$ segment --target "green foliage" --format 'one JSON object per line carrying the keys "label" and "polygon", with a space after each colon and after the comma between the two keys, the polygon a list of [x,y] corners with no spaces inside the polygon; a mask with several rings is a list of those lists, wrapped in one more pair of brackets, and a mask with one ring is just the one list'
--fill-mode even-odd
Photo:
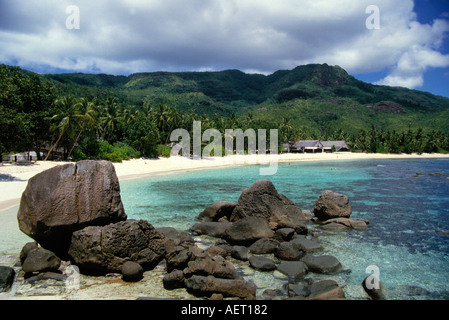
{"label": "green foliage", "polygon": [[162,145],[158,145],[156,146],[157,156],[162,157],[169,158],[170,156],[171,148],[167,147],[169,146]]}
{"label": "green foliage", "polygon": [[170,132],[182,127],[191,133],[193,120],[201,120],[203,129],[216,128],[223,134],[225,129],[267,129],[278,129],[280,142],[303,139],[346,140],[352,149],[370,152],[449,152],[449,99],[416,90],[372,85],[353,78],[338,66],[312,64],[289,70],[281,70],[267,76],[243,73],[237,70],[217,72],[162,72],[133,74],[127,77],[120,76],[81,74],[38,75],[18,68],[0,65],[0,152],[6,153],[34,150],[38,152],[51,149],[48,159],[104,159],[116,161],[142,156],[146,157],[169,156]]}

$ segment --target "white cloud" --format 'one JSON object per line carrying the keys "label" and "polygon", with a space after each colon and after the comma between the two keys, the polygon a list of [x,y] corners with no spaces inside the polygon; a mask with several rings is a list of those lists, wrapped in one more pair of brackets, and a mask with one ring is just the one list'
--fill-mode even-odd
{"label": "white cloud", "polygon": [[[365,28],[366,7],[372,4],[372,0],[284,0],[280,1],[262,0],[127,0],[123,1],[103,0],[90,1],[86,0],[69,1],[41,0],[31,2],[23,0],[0,0],[0,62],[5,63],[17,62],[24,67],[41,65],[43,69],[64,69],[85,72],[97,72],[124,74],[142,71],[169,70],[218,70],[234,68],[250,72],[270,73],[279,69],[290,69],[305,63],[326,63],[343,67],[351,73],[364,73],[391,69],[391,73],[378,83],[416,87],[421,86],[424,72],[431,67],[447,67],[449,58],[438,51],[449,28],[448,21],[436,19],[432,25],[424,25],[417,22],[412,0],[377,0],[376,4],[380,10],[381,26],[380,30],[369,30]],[[66,7],[75,3],[80,9],[80,30],[69,30],[65,28]]]}

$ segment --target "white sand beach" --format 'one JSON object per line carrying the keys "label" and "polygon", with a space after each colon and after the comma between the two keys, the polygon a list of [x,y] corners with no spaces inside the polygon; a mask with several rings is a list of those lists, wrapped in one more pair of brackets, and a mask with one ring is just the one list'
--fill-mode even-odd
{"label": "white sand beach", "polygon": [[[373,159],[413,159],[436,158],[449,158],[448,154],[373,154],[341,152],[343,153],[331,153],[287,154],[260,156],[228,157],[193,160],[182,157],[177,157],[154,159],[135,159],[114,164],[118,176],[120,180],[137,178],[163,174],[173,174],[177,172],[233,166],[258,164],[264,167],[268,168],[270,164],[286,162],[309,161],[348,160]],[[67,164],[67,162],[48,162],[41,161],[30,164],[26,164],[5,163],[0,166],[0,211],[19,205],[21,196],[26,187],[28,180],[35,175],[55,166]]]}

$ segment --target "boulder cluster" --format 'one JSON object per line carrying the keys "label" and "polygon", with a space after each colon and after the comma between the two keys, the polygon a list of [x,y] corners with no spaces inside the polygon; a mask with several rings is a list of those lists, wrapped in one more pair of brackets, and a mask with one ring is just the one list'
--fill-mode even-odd
{"label": "boulder cluster", "polygon": [[[327,230],[366,229],[367,221],[350,219],[351,209],[347,196],[325,190],[317,201],[313,210],[315,217],[307,210],[302,210],[284,195],[278,193],[273,184],[267,180],[260,180],[243,191],[237,203],[216,202],[199,214],[197,222],[187,232],[168,227],[155,229],[148,221],[127,219],[120,196],[120,188],[113,164],[105,161],[82,161],[77,163],[55,167],[31,178],[23,195],[18,213],[19,229],[36,241],[25,244],[20,254],[20,263],[26,278],[50,277],[62,280],[61,265],[65,263],[76,265],[83,274],[104,275],[111,272],[122,273],[122,281],[131,282],[142,280],[144,272],[161,265],[167,272],[163,279],[163,287],[168,290],[183,288],[193,295],[215,299],[227,298],[255,299],[257,286],[250,280],[245,280],[235,262],[242,263],[260,272],[277,272],[288,280],[282,293],[267,289],[262,295],[267,298],[275,298],[282,295],[297,299],[338,299],[345,298],[343,291],[334,280],[314,281],[310,278],[305,278],[309,273],[330,274],[339,272],[343,267],[336,257],[322,254],[323,248],[315,234],[306,226],[311,220]],[[215,244],[206,248],[199,248],[192,236],[205,235],[216,238]],[[0,290],[15,278],[4,266],[0,271]]]}

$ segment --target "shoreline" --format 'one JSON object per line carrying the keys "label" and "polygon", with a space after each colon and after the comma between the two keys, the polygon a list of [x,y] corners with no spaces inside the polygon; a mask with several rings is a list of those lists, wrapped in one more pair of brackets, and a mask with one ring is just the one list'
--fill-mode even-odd
{"label": "shoreline", "polygon": [[[272,155],[260,156],[256,155],[244,156],[234,156],[218,158],[207,158],[195,160],[181,157],[176,157],[153,159],[134,159],[114,164],[119,181],[144,178],[154,176],[209,169],[213,169],[242,166],[251,165],[259,165],[267,168],[271,164],[277,163],[298,162],[330,161],[351,160],[384,160],[433,159],[449,159],[449,154],[376,154],[341,152],[335,153],[316,153],[298,154],[288,153],[276,155]],[[4,164],[0,166],[0,176],[4,176],[8,181],[0,181],[0,188],[2,192],[0,195],[0,212],[19,205],[21,196],[30,178],[39,173],[56,166],[67,164],[68,162],[48,162],[38,161],[31,164]]]}

